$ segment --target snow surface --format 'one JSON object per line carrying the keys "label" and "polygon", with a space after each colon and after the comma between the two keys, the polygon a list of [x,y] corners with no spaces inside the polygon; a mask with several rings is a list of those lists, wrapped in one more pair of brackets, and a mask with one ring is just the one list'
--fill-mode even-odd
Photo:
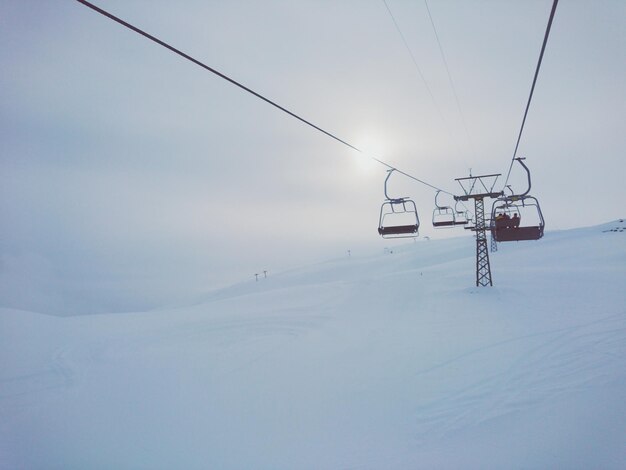
{"label": "snow surface", "polygon": [[140,313],[58,317],[0,308],[0,469],[242,468],[458,469],[521,468],[626,468],[626,223],[618,221],[598,227],[547,233],[542,241],[502,244],[491,256],[495,288],[474,288],[474,240],[470,237],[412,243],[394,248],[392,253],[339,259],[241,284],[210,294],[198,305]]}

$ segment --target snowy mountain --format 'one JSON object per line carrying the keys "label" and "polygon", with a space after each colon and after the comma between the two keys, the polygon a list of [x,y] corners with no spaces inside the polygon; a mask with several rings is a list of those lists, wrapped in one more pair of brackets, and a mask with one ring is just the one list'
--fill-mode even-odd
{"label": "snowy mountain", "polygon": [[474,288],[474,240],[470,237],[410,243],[376,255],[346,257],[244,283],[209,294],[198,305],[148,312],[61,317],[0,308],[0,468],[166,468],[370,468],[375,469],[444,468],[624,468],[626,433],[626,222],[619,220],[601,226],[549,233],[539,242],[502,243],[491,257],[494,288]]}

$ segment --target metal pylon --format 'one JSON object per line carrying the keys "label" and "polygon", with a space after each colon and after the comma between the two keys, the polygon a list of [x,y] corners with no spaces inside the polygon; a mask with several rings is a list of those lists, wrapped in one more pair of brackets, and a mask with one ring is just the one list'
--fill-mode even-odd
{"label": "metal pylon", "polygon": [[494,192],[493,189],[500,174],[495,174],[474,176],[470,176],[456,179],[463,190],[464,194],[459,196],[454,196],[455,201],[468,201],[473,198],[475,205],[475,226],[470,228],[476,233],[476,286],[493,286],[492,281],[486,232],[484,205],[484,198],[497,198],[502,196],[502,192]]}
{"label": "metal pylon", "polygon": [[490,238],[491,242],[491,252],[497,252],[498,248],[497,246],[497,242],[495,238],[492,233]]}
{"label": "metal pylon", "polygon": [[476,224],[475,228],[476,236],[476,286],[493,286],[492,282],[485,226],[484,207],[484,201],[482,197],[475,197],[475,212]]}

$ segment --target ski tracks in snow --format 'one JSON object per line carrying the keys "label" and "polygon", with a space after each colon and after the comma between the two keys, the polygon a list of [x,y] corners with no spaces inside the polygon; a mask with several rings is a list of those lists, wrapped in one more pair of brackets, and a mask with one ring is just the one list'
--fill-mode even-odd
{"label": "ski tracks in snow", "polygon": [[[472,372],[468,379],[444,385],[437,398],[417,408],[417,427],[420,440],[441,438],[456,431],[551,400],[563,395],[592,388],[609,386],[626,376],[623,365],[626,354],[626,312],[585,324],[516,338],[464,354],[441,365],[418,373],[420,382],[436,382],[453,369],[455,374],[461,368]],[[501,361],[493,362],[489,357],[502,357]]]}

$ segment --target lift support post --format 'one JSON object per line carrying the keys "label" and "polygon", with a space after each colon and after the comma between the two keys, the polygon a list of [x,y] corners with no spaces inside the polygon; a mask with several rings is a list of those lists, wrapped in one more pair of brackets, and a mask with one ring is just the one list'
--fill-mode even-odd
{"label": "lift support post", "polygon": [[475,225],[470,229],[476,233],[476,286],[493,286],[493,282],[491,274],[486,232],[486,222],[484,208],[484,198],[498,198],[504,193],[500,192],[494,192],[493,188],[500,174],[493,174],[489,175],[473,176],[455,179],[459,182],[464,192],[463,195],[453,197],[458,201],[465,201],[474,200],[475,212]]}

